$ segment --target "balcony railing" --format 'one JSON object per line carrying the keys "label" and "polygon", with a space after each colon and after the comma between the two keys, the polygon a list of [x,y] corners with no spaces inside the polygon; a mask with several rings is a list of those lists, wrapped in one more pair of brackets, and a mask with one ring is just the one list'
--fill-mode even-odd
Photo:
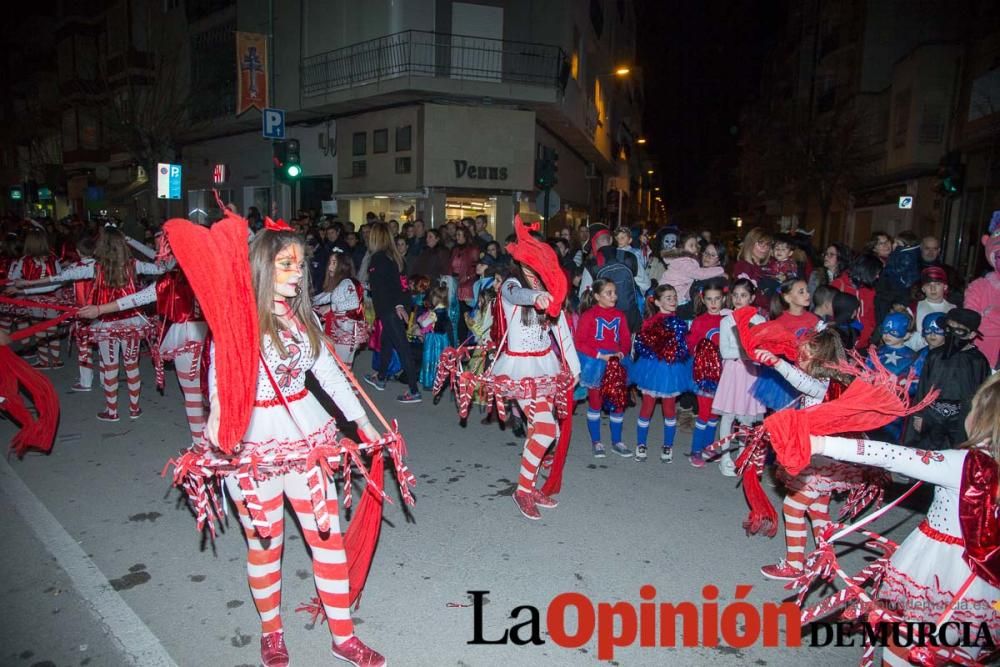
{"label": "balcony railing", "polygon": [[302,62],[303,95],[308,98],[358,86],[405,77],[445,78],[486,82],[525,84],[546,87],[560,87],[565,80],[566,57],[564,52],[559,46],[410,30],[363,42],[306,58]]}

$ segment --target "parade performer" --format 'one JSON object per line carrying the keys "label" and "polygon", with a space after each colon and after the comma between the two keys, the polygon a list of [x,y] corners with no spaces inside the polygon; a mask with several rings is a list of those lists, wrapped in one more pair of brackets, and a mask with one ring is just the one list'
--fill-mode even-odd
{"label": "parade performer", "polygon": [[[804,623],[843,608],[853,618],[900,623],[904,643],[914,639],[906,633],[927,622],[947,633],[946,645],[905,647],[892,644],[883,651],[881,664],[899,667],[906,665],[983,664],[990,659],[982,654],[983,645],[957,647],[959,623],[972,624],[974,637],[986,626],[995,644],[1000,632],[1000,617],[995,608],[1000,595],[1000,501],[998,485],[1000,454],[1000,376],[994,375],[976,392],[966,424],[970,438],[958,448],[941,451],[922,450],[863,439],[832,437],[816,434],[815,416],[789,415],[789,422],[770,432],[771,441],[780,457],[798,459],[800,451],[851,463],[874,466],[934,485],[934,499],[922,523],[898,546],[876,534],[862,531],[872,543],[880,545],[885,554],[854,576],[845,575],[838,565],[833,542],[861,527],[864,520],[829,537],[830,541],[809,557],[809,574],[795,583],[801,598],[819,577],[828,578],[833,571],[845,578],[846,588],[802,613]],[[850,430],[866,430],[860,422],[867,419],[872,407],[885,405],[871,400],[852,399],[846,394],[822,407],[838,408],[837,418]],[[875,649],[868,640],[861,664],[871,666]],[[877,589],[871,597],[861,587],[868,581],[875,582]],[[813,434],[805,445],[800,434]]]}
{"label": "parade performer", "polygon": [[686,340],[688,331],[686,322],[677,316],[678,298],[676,289],[667,283],[656,287],[652,295],[647,298],[646,317],[635,341],[636,358],[629,366],[629,381],[636,386],[642,396],[637,424],[637,443],[635,460],[642,463],[647,457],[647,443],[650,420],[658,401],[660,401],[664,427],[660,461],[671,464],[677,424],[676,417],[676,398],[682,393],[692,390],[692,363]]}
{"label": "parade performer", "polygon": [[[440,361],[434,391],[439,393],[449,378],[457,389],[460,416],[467,417],[473,394],[483,388],[502,422],[506,419],[506,401],[515,399],[528,421],[527,438],[523,449],[517,487],[513,495],[514,503],[526,518],[536,520],[541,518],[538,508],[553,508],[559,503],[552,496],[561,490],[562,472],[572,428],[572,392],[580,373],[579,360],[562,306],[568,290],[565,274],[560,268],[554,250],[534,235],[517,215],[515,221],[516,240],[506,246],[516,264],[512,275],[500,287],[492,336],[499,348],[492,366],[480,375],[461,370],[457,363],[468,353],[464,347],[445,350]],[[541,489],[534,488],[538,470],[558,433],[559,437],[548,478]]]}
{"label": "parade performer", "polygon": [[[16,284],[25,281],[32,281],[53,276],[60,272],[61,266],[56,256],[50,249],[47,232],[37,223],[31,221],[31,228],[25,233],[23,256],[13,262],[8,271],[8,279]],[[60,345],[59,332],[55,330],[47,330],[35,336],[37,359],[33,366],[43,370],[60,368],[63,364],[60,360]],[[53,312],[39,309],[22,310],[20,319],[35,322],[52,317]]]}
{"label": "parade performer", "polygon": [[[580,384],[586,388],[588,404],[587,419],[593,454],[597,458],[604,458],[606,454],[604,446],[600,441],[600,424],[602,407],[605,402],[603,388],[607,372],[613,368],[608,362],[612,359],[621,360],[629,355],[631,348],[631,336],[625,314],[614,307],[617,297],[615,283],[609,280],[597,279],[589,287],[582,297],[580,318],[575,330],[574,339],[581,369]],[[610,407],[611,450],[622,457],[632,457],[632,452],[622,443],[626,385],[624,374],[619,384],[620,404]]]}
{"label": "parade performer", "polygon": [[[137,309],[154,302],[159,319],[156,364],[158,387],[163,385],[163,363],[173,361],[184,399],[184,406],[192,439],[196,442],[202,438],[205,420],[202,384],[201,360],[207,333],[207,327],[191,287],[180,268],[174,267],[145,289],[110,302],[86,306],[80,309],[78,317],[91,319],[110,314]],[[166,237],[162,233],[158,236],[160,248],[156,256],[159,262],[174,263]]]}
{"label": "parade performer", "polygon": [[313,305],[328,308],[323,315],[324,333],[333,340],[334,349],[339,358],[351,367],[358,348],[368,339],[369,333],[364,311],[364,290],[360,282],[355,278],[353,262],[346,256],[340,248],[334,248],[331,254],[322,291],[313,300]]}
{"label": "parade performer", "polygon": [[[415,480],[402,464],[403,441],[396,430],[381,440],[354,392],[361,389],[333,354],[311,309],[304,245],[288,224],[268,220],[246,251],[247,222],[231,213],[209,230],[179,219],[165,223],[168,240],[203,309],[213,335],[209,381],[210,410],[204,435],[210,447],[193,447],[176,463],[175,482],[186,489],[202,524],[222,512],[213,490],[220,476],[237,508],[248,544],[247,576],[262,627],[261,660],[268,667],[290,663],[281,618],[281,563],[284,535],[284,503],[289,500],[310,549],[321,614],[325,614],[333,639],[333,656],[357,666],[378,667],[386,660],[356,637],[349,607],[357,598],[366,578],[381,521],[383,451],[392,455],[405,501],[413,502],[408,488]],[[359,466],[368,483],[346,536],[341,536],[338,506],[330,477],[338,467],[344,475],[343,489],[351,490],[350,466]],[[364,467],[358,445],[338,432],[337,423],[305,387],[306,373],[311,373],[348,421],[353,422],[372,455],[370,474]],[[352,501],[348,490],[345,505]]]}
{"label": "parade performer", "polygon": [[[139,404],[141,384],[138,364],[141,341],[145,340],[156,354],[156,322],[148,318],[135,307],[117,312],[100,314],[96,321],[78,332],[78,345],[96,344],[99,350],[101,378],[105,396],[105,410],[96,416],[99,421],[118,422],[119,357],[123,363],[127,380],[131,420],[138,419],[142,413]],[[94,264],[79,265],[52,276],[30,281],[16,281],[17,287],[28,287],[45,284],[94,279],[90,305],[106,304],[134,294],[140,290],[137,275],[159,276],[166,270],[163,266],[131,259],[125,236],[111,223],[105,225],[97,239]]]}

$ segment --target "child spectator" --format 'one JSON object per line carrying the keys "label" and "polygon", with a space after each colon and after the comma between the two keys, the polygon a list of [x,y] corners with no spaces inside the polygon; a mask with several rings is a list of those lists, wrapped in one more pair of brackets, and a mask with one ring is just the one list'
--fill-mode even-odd
{"label": "child spectator", "polygon": [[452,327],[449,315],[449,289],[441,284],[431,289],[427,301],[427,309],[417,320],[423,340],[423,346],[420,382],[426,390],[430,390],[433,386],[441,353],[450,344]]}
{"label": "child spectator", "polygon": [[[946,272],[940,266],[929,266],[921,272],[921,288],[924,298],[917,302],[914,315],[916,323],[923,323],[928,315],[932,313],[947,313],[956,306],[945,299],[948,289]],[[912,350],[919,351],[927,345],[922,336],[912,336],[907,344]]]}
{"label": "child spectator", "polygon": [[721,276],[725,273],[721,266],[707,267],[701,267],[698,259],[700,248],[698,241],[699,237],[694,234],[688,234],[683,237],[680,246],[680,254],[669,261],[669,264],[658,283],[671,285],[676,289],[678,296],[678,315],[685,319],[691,319],[694,315],[692,303],[691,287],[693,282]]}
{"label": "child spectator", "polygon": [[800,267],[793,257],[794,248],[792,243],[787,237],[779,236],[774,239],[772,250],[772,256],[770,262],[764,267],[763,272],[765,276],[774,280],[779,283],[783,283],[788,280],[799,277]]}
{"label": "child spectator", "polygon": [[[605,449],[600,440],[600,423],[603,400],[601,392],[601,383],[609,360],[613,358],[625,359],[631,350],[631,337],[625,313],[615,308],[617,297],[615,284],[609,280],[597,279],[582,297],[580,318],[574,336],[574,340],[580,363],[580,384],[587,388],[588,407],[587,418],[594,458],[605,457]],[[632,457],[632,452],[622,442],[624,411],[610,414],[611,450],[622,457]]]}
{"label": "child spectator", "polygon": [[677,293],[671,285],[659,285],[647,299],[646,316],[636,340],[636,359],[629,367],[629,379],[640,391],[642,398],[637,425],[637,443],[635,460],[642,463],[647,457],[647,440],[650,423],[657,401],[660,401],[664,424],[663,444],[660,458],[663,463],[670,463],[673,459],[673,448],[676,431],[676,396],[691,390],[692,363],[686,340],[688,329],[686,322],[676,315]]}
{"label": "child spectator", "polygon": [[834,316],[834,311],[833,302],[835,295],[839,293],[838,290],[828,285],[819,285],[812,294],[812,312],[824,322],[828,322],[832,320]]}

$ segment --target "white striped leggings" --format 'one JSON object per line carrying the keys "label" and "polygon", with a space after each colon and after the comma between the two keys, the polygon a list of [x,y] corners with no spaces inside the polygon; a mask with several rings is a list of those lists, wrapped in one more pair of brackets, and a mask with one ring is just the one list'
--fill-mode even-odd
{"label": "white striped leggings", "polygon": [[533,409],[530,400],[519,400],[518,402],[528,421],[527,438],[523,450],[517,488],[518,492],[529,493],[533,491],[539,467],[548,449],[555,440],[557,429],[553,405],[550,399],[539,398],[534,401]]}
{"label": "white striped leggings", "polygon": [[189,351],[178,354],[174,357],[174,365],[183,396],[186,415],[193,440],[199,442],[203,434],[205,419],[205,413],[202,390],[200,357],[196,357],[194,352]]}
{"label": "white striped leggings", "polygon": [[106,411],[113,416],[118,415],[119,359],[119,354],[124,365],[128,388],[130,410],[134,412],[138,411],[141,384],[138,364],[139,360],[140,344],[138,340],[134,341],[118,339],[98,341],[98,347],[100,358],[100,369],[102,385],[105,397]]}
{"label": "white striped leggings", "polygon": [[804,564],[807,535],[806,514],[811,521],[814,539],[818,542],[818,538],[830,520],[829,512],[830,494],[809,490],[789,491],[783,502],[783,516],[785,524],[786,552],[786,560],[794,567],[802,568]]}
{"label": "white striped leggings", "polygon": [[264,634],[282,630],[281,608],[281,563],[283,547],[284,501],[287,497],[297,517],[305,539],[311,550],[315,583],[334,640],[338,645],[353,637],[354,630],[349,608],[349,584],[347,558],[340,529],[337,500],[329,494],[336,491],[323,478],[330,520],[330,532],[319,533],[313,512],[306,473],[289,472],[257,484],[257,493],[271,526],[271,538],[263,539],[258,536],[245,505],[237,479],[233,476],[226,478],[226,488],[235,502],[248,544],[247,572],[249,584]]}

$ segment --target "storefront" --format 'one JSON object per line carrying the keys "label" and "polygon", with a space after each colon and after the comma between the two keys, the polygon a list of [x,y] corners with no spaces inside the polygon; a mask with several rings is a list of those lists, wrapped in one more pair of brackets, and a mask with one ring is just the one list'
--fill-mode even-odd
{"label": "storefront", "polygon": [[516,202],[533,188],[535,144],[535,117],[533,112],[501,109],[423,104],[362,114],[338,120],[338,212],[341,218],[361,223],[369,211],[403,223],[418,218],[433,227],[439,227],[451,220],[486,215],[490,233],[501,238],[510,233]]}

